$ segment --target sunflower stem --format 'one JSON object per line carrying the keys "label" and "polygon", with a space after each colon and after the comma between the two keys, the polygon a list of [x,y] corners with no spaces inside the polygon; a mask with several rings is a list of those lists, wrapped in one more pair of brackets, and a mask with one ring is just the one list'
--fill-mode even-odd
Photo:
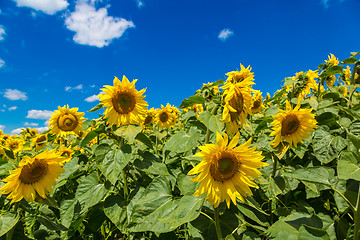
{"label": "sunflower stem", "polygon": [[[210,140],[210,130],[208,127],[206,131],[205,144],[208,144]],[[218,103],[212,110],[211,115],[215,115],[220,105]]]}
{"label": "sunflower stem", "polygon": [[[128,184],[125,170],[124,169],[123,167],[122,171],[123,185],[124,197],[127,201],[129,193],[128,192]],[[124,143],[124,138],[121,137],[119,140],[119,148],[121,149]]]}
{"label": "sunflower stem", "polygon": [[219,215],[219,211],[217,207],[214,207],[214,211],[215,225],[217,236],[218,240],[222,240],[222,236],[220,224]]}
{"label": "sunflower stem", "polygon": [[359,186],[358,192],[357,201],[354,213],[354,240],[356,240],[360,239],[360,183]]}
{"label": "sunflower stem", "polygon": [[356,89],[354,86],[355,83],[354,82],[355,72],[357,68],[360,63],[360,61],[357,61],[354,65],[352,72],[352,74],[350,80],[350,93],[348,103],[348,108],[351,109],[352,101],[352,96]]}

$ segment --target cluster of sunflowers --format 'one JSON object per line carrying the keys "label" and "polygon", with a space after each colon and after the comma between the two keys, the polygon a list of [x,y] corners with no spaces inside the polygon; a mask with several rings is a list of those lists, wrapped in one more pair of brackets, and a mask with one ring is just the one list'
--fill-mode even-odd
{"label": "cluster of sunflowers", "polygon": [[[337,136],[347,136],[352,141],[350,126],[355,126],[360,119],[356,110],[360,108],[358,91],[360,65],[355,53],[342,64],[354,64],[353,69],[339,65],[339,60],[332,54],[315,71],[299,72],[292,77],[286,78],[283,87],[271,97],[269,93],[264,100],[260,91],[253,89],[254,75],[250,66],[246,68],[240,64],[240,69],[226,73],[227,79],[205,84],[194,95],[183,101],[179,108],[168,104],[158,109],[148,109],[148,104],[144,99],[145,88],[139,91],[135,88],[136,79],[131,82],[124,76],[121,81],[115,76],[112,86],[106,84],[98,96],[100,103],[89,111],[105,110],[98,119],[86,120],[78,108],[60,107],[52,113],[49,123],[49,130],[39,134],[36,129],[25,128],[18,137],[0,133],[1,176],[5,176],[0,185],[0,193],[9,200],[1,199],[9,212],[13,203],[47,203],[59,215],[63,227],[81,223],[74,220],[74,204],[71,219],[63,220],[62,209],[55,204],[58,200],[61,207],[69,207],[61,198],[71,196],[72,191],[80,199],[82,179],[94,172],[98,174],[98,183],[110,182],[112,187],[94,203],[83,202],[80,206],[99,206],[102,215],[106,216],[103,221],[111,226],[100,224],[96,232],[103,237],[134,237],[133,232],[152,232],[159,233],[170,232],[177,228],[177,238],[196,235],[191,224],[202,214],[212,220],[218,240],[223,238],[220,216],[225,214],[224,201],[228,211],[233,212],[235,206],[243,215],[242,222],[251,226],[239,224],[227,234],[227,239],[250,236],[242,227],[256,229],[261,238],[281,236],[272,227],[274,222],[279,223],[284,215],[276,210],[286,199],[286,195],[299,188],[299,180],[304,182],[305,186],[320,192],[320,188],[305,182],[320,183],[305,177],[294,180],[284,179],[300,169],[325,166],[335,158],[321,162],[324,156],[317,156],[317,152],[309,153],[321,143],[315,141],[322,130],[329,131],[336,130]],[[178,203],[172,205],[185,212],[185,217],[179,213],[175,224],[174,219],[167,225],[167,216],[156,213],[155,221],[168,226],[161,230],[131,219],[131,211],[136,211],[135,202],[142,198],[137,195],[142,187],[151,192],[156,181],[168,181],[169,176],[173,177],[171,184],[179,190],[169,190],[171,198],[190,198],[196,201],[197,211],[188,211]],[[120,196],[125,201],[121,204],[127,208],[128,217],[117,219],[106,209],[107,199]],[[147,163],[149,169],[140,168],[139,159],[144,162],[150,154],[155,161]],[[356,220],[354,226],[354,239],[360,238],[360,220]],[[66,186],[56,181],[64,176],[69,180],[69,193],[64,192]],[[360,217],[360,210],[357,204],[350,203],[354,218]],[[340,123],[326,118],[340,113],[344,115]],[[139,209],[137,214],[150,219],[152,212]],[[270,220],[264,225],[255,215],[262,213]],[[160,165],[164,175],[151,169],[155,163]],[[290,186],[282,189],[277,181],[279,177]],[[190,229],[185,233],[178,233],[185,223]],[[303,160],[303,165],[293,165],[293,159]],[[209,208],[214,210],[214,220],[207,215]],[[183,193],[184,186],[190,185],[192,190]],[[339,150],[333,150],[340,156],[346,144]],[[87,216],[78,219],[83,225]],[[141,183],[140,178],[146,179],[147,184]],[[355,130],[355,149],[358,142]],[[179,180],[180,174],[188,183]],[[171,208],[162,211],[170,214]],[[86,159],[80,166],[79,159]],[[10,234],[15,225],[6,232]],[[104,165],[115,167],[107,169]],[[257,228],[254,222],[262,226]],[[337,143],[344,140],[337,138]],[[124,230],[123,225],[131,230]]]}

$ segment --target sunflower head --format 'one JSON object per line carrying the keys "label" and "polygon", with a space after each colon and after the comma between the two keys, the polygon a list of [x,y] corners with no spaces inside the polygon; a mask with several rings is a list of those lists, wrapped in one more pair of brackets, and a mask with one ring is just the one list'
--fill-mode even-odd
{"label": "sunflower head", "polygon": [[252,195],[252,193],[249,187],[258,187],[252,180],[262,174],[256,169],[268,165],[261,161],[264,157],[262,156],[260,151],[256,151],[256,147],[250,148],[251,139],[239,146],[237,146],[240,134],[238,132],[229,143],[227,134],[223,133],[223,137],[217,132],[216,139],[216,144],[207,144],[198,148],[202,150],[193,156],[202,158],[201,162],[187,173],[190,175],[199,174],[190,181],[200,182],[200,188],[194,193],[195,197],[206,193],[208,202],[215,207],[225,200],[229,209],[231,200],[236,206],[236,199],[243,201],[247,194]]}
{"label": "sunflower head", "polygon": [[240,64],[241,70],[239,71],[232,71],[225,74],[229,77],[226,79],[226,83],[243,83],[249,86],[254,84],[253,79],[254,81],[254,73],[251,72],[251,68],[249,65],[246,69],[242,64]]}
{"label": "sunflower head", "polygon": [[13,200],[10,202],[17,202],[24,198],[29,202],[33,202],[37,195],[45,199],[48,192],[53,193],[52,186],[56,184],[56,180],[64,171],[61,162],[65,159],[56,153],[55,149],[51,151],[45,151],[31,158],[26,155],[20,162],[18,168],[10,172],[11,174],[1,181],[6,182],[6,184],[0,188],[0,194],[8,194],[7,198]]}
{"label": "sunflower head", "polygon": [[250,107],[251,114],[259,113],[264,107],[263,103],[262,102],[262,93],[258,90],[254,90],[253,93],[251,104],[251,109]]}
{"label": "sunflower head", "polygon": [[47,136],[45,135],[39,135],[32,140],[32,144],[35,148],[36,151],[38,151],[45,146],[46,146],[47,142]]}
{"label": "sunflower head", "polygon": [[70,149],[72,148],[65,147],[63,147],[59,149],[58,153],[60,156],[64,158],[63,163],[65,163],[71,160],[73,153],[74,155],[74,150]]}
{"label": "sunflower head", "polygon": [[124,76],[121,82],[116,76],[113,82],[113,86],[105,85],[103,89],[101,89],[105,94],[99,94],[98,96],[106,109],[104,113],[109,125],[123,126],[122,125],[132,124],[141,125],[144,121],[148,104],[143,100],[145,91],[145,88],[138,92],[135,88],[136,79],[131,82]]}
{"label": "sunflower head", "polygon": [[49,119],[51,131],[55,134],[59,136],[65,136],[70,134],[74,134],[78,135],[82,129],[83,121],[86,120],[83,116],[86,113],[80,112],[78,112],[78,108],[71,108],[70,109],[68,105],[63,107],[58,106],[58,110],[55,110],[52,114],[50,120]]}
{"label": "sunflower head", "polygon": [[162,105],[161,104],[161,109],[158,109],[157,111],[155,120],[157,125],[161,128],[169,128],[175,125],[176,124],[179,112],[179,110],[168,103],[167,104],[165,107]]}
{"label": "sunflower head", "polygon": [[328,60],[325,60],[326,64],[327,64],[331,67],[332,66],[337,66],[339,64],[339,60],[332,54],[331,53],[328,57]]}
{"label": "sunflower head", "polygon": [[24,140],[22,138],[16,137],[11,137],[7,139],[5,144],[5,148],[10,149],[15,153],[22,151],[24,147]]}
{"label": "sunflower head", "polygon": [[286,111],[280,109],[277,115],[273,116],[274,120],[272,123],[273,131],[269,136],[275,136],[275,138],[272,142],[273,147],[275,147],[285,140],[290,146],[295,145],[297,148],[297,144],[302,141],[302,139],[310,137],[309,132],[314,132],[316,127],[317,127],[317,123],[315,119],[315,115],[311,113],[312,109],[300,109],[300,101],[298,104],[293,110],[290,104],[287,100],[286,105]]}

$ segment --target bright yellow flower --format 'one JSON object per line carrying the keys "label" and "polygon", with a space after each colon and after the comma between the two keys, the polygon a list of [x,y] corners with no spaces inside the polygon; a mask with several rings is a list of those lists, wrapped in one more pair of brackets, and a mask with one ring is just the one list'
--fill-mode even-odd
{"label": "bright yellow flower", "polygon": [[64,171],[61,164],[64,158],[59,155],[55,152],[57,150],[47,151],[47,150],[32,158],[25,156],[20,162],[18,168],[10,172],[11,174],[2,181],[7,183],[1,188],[0,187],[1,194],[10,194],[6,197],[13,200],[10,202],[17,202],[24,198],[29,202],[33,202],[35,199],[37,194],[46,199],[47,192],[53,193],[52,186],[56,184],[56,180]]}
{"label": "bright yellow flower", "polygon": [[298,104],[293,110],[290,103],[287,100],[286,105],[286,110],[277,109],[280,111],[277,115],[273,116],[274,120],[271,124],[273,125],[273,131],[269,136],[276,136],[272,142],[273,147],[275,147],[285,140],[287,142],[292,146],[292,143],[296,147],[299,142],[302,142],[302,139],[310,137],[309,132],[314,132],[317,126],[317,122],[315,119],[315,115],[311,113],[312,109],[300,109],[300,101]]}
{"label": "bright yellow flower", "polygon": [[146,116],[144,120],[142,125],[143,127],[143,129],[147,129],[147,124],[154,124],[155,121],[156,111],[154,108],[150,108],[152,109],[148,109],[146,113]]}
{"label": "bright yellow flower", "polygon": [[195,117],[197,118],[199,117],[199,113],[202,113],[203,112],[203,108],[202,104],[195,104],[190,107],[183,109],[184,114],[185,112],[194,111],[192,112],[197,113]]}
{"label": "bright yellow flower", "polygon": [[262,102],[262,93],[258,90],[253,90],[253,94],[254,93],[252,97],[251,106],[250,110],[252,114],[254,114],[260,112],[264,107],[263,103]]}
{"label": "bright yellow flower", "polygon": [[335,75],[330,75],[332,76],[328,76],[326,79],[326,85],[329,86],[333,86],[336,80],[336,79]]}
{"label": "bright yellow flower", "polygon": [[65,147],[63,147],[59,149],[58,154],[65,159],[61,162],[64,163],[65,163],[71,160],[72,158],[73,153],[74,155],[74,150],[70,149],[72,148]]}
{"label": "bright yellow flower", "polygon": [[10,149],[15,153],[19,152],[23,150],[24,140],[20,138],[15,137],[11,137],[7,139],[5,144],[5,148]]}
{"label": "bright yellow flower", "polygon": [[249,65],[246,69],[242,64],[240,64],[241,70],[239,71],[232,71],[225,74],[228,76],[228,77],[226,81],[226,85],[228,83],[239,83],[243,82],[245,85],[250,86],[254,84],[254,73],[251,72],[251,68]]}
{"label": "bright yellow flower", "polygon": [[236,206],[236,199],[243,201],[247,194],[252,195],[252,193],[249,187],[259,188],[252,180],[262,174],[256,169],[265,166],[269,164],[260,161],[264,158],[261,154],[261,151],[255,151],[257,146],[250,148],[251,138],[245,143],[237,147],[239,139],[239,133],[236,134],[232,140],[228,143],[228,137],[225,132],[222,137],[218,132],[216,138],[217,144],[207,144],[198,148],[202,151],[194,155],[194,156],[202,158],[201,162],[187,173],[189,175],[200,174],[190,180],[196,182],[201,182],[199,188],[194,194],[195,196],[199,196],[206,192],[208,202],[216,208],[220,202],[226,201],[228,208],[230,207],[230,200]]}
{"label": "bright yellow flower", "polygon": [[331,66],[335,66],[339,64],[339,60],[332,54],[331,53],[328,57],[328,60],[325,60],[325,62],[330,64]]}
{"label": "bright yellow flower", "polygon": [[351,73],[350,66],[347,66],[347,68],[343,70],[344,78],[344,80],[345,84],[350,85],[350,81]]}
{"label": "bright yellow flower", "polygon": [[148,104],[147,102],[143,100],[145,91],[145,89],[138,91],[135,88],[136,78],[131,83],[124,75],[121,82],[116,76],[113,81],[113,86],[105,85],[105,88],[101,89],[105,94],[99,94],[98,96],[106,109],[104,113],[106,118],[108,118],[107,122],[111,125],[121,126],[129,124],[141,125],[144,121]]}
{"label": "bright yellow flower", "polygon": [[82,130],[83,121],[86,120],[83,116],[85,113],[81,112],[77,112],[79,108],[71,108],[70,110],[68,105],[63,107],[58,106],[58,110],[56,110],[53,112],[49,121],[51,130],[53,133],[59,136],[65,136],[70,134],[74,134],[79,135],[81,130]]}
{"label": "bright yellow flower", "polygon": [[47,142],[47,136],[45,135],[39,135],[32,140],[32,144],[35,148],[36,151],[38,151],[45,146],[46,146]]}
{"label": "bright yellow flower", "polygon": [[162,104],[160,109],[157,110],[156,118],[155,120],[157,125],[161,128],[169,128],[175,125],[177,121],[178,112],[168,103],[167,104],[165,108]]}
{"label": "bright yellow flower", "polygon": [[251,96],[251,88],[245,87],[238,87],[238,84],[229,84],[227,88],[224,92],[224,103],[225,103],[223,112],[223,116],[222,121],[228,124],[226,126],[226,131],[230,136],[237,132],[240,126],[247,125],[245,120],[247,116],[250,112],[251,102],[252,97]]}
{"label": "bright yellow flower", "polygon": [[348,88],[349,87],[347,87],[342,84],[341,85],[339,88],[345,98],[347,96],[349,91]]}

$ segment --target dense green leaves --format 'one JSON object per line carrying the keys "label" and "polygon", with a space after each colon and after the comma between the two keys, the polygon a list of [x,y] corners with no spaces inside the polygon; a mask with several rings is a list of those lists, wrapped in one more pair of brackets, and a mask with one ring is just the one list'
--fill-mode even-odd
{"label": "dense green leaves", "polygon": [[8,212],[1,215],[0,216],[0,236],[2,236],[12,229],[17,223],[19,219],[19,216],[15,214]]}

